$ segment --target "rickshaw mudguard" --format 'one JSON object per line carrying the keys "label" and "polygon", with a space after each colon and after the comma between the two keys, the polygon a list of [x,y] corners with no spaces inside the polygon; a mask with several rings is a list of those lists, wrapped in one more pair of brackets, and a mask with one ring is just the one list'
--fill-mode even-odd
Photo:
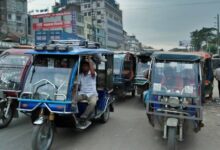
{"label": "rickshaw mudguard", "polygon": [[178,125],[178,119],[174,118],[168,118],[166,122],[166,125],[169,127],[177,127]]}

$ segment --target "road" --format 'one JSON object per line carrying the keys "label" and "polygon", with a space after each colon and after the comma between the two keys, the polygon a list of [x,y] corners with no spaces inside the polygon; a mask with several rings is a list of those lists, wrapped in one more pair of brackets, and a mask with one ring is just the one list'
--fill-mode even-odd
{"label": "road", "polygon": [[[144,108],[142,104],[137,97],[132,99],[128,97],[128,98],[117,103],[115,107],[115,112],[111,114],[111,117],[108,123],[104,124],[98,124],[93,125],[88,129],[84,131],[76,131],[72,129],[58,129],[56,133],[54,142],[51,150],[99,150],[97,149],[104,150],[161,150],[165,149],[166,143],[161,137],[161,133],[154,130],[149,124],[146,117]],[[192,133],[185,135],[185,139],[183,143],[178,143],[178,150],[219,150],[220,146],[220,107],[214,106],[205,106],[204,116],[204,120],[205,126],[198,134]],[[31,150],[31,141],[32,127],[30,120],[27,116],[23,116],[18,119],[15,119],[9,127],[0,131],[0,150]],[[214,96],[218,95],[215,88]]]}

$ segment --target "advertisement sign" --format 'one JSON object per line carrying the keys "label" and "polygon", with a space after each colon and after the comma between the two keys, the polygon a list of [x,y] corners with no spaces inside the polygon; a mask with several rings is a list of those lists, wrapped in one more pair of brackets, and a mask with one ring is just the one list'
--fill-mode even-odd
{"label": "advertisement sign", "polygon": [[62,16],[71,15],[71,13],[69,12],[64,12],[60,13],[52,13],[42,14],[36,15],[32,15],[32,18],[36,19],[37,18],[46,18],[53,17]]}
{"label": "advertisement sign", "polygon": [[37,23],[33,23],[33,27],[32,25],[33,30],[39,30],[48,29],[63,28],[70,28],[72,25],[71,21],[64,21],[66,22],[62,21],[59,21],[55,22],[51,22]]}

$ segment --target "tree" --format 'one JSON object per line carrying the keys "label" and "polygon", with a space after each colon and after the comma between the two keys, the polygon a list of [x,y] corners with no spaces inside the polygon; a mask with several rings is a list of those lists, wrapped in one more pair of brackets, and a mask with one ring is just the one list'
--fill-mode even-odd
{"label": "tree", "polygon": [[207,43],[212,43],[213,41],[214,39],[215,41],[216,36],[213,32],[217,30],[214,28],[208,28],[204,27],[200,30],[196,30],[192,32],[191,33],[191,45],[193,46],[194,50],[198,50],[197,51],[202,49],[203,42],[204,44],[205,42],[207,46],[209,44]]}

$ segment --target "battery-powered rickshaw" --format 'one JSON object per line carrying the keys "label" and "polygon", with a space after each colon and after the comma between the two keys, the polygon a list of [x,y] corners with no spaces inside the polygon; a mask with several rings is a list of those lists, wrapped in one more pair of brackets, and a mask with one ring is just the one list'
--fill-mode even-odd
{"label": "battery-powered rickshaw", "polygon": [[202,87],[203,81],[201,61],[204,61],[201,57],[195,54],[185,53],[158,53],[154,53],[152,58],[153,60],[150,72],[150,86],[149,90],[145,99],[147,105],[146,110],[149,122],[156,129],[163,130],[163,138],[168,140],[168,150],[176,150],[176,140],[183,141],[183,136],[185,132],[185,129],[192,129],[197,132],[203,127],[202,118],[202,94],[203,92]]}
{"label": "battery-powered rickshaw", "polygon": [[13,118],[18,118],[19,115],[17,109],[18,103],[17,99],[23,88],[23,82],[25,78],[25,76],[31,64],[31,56],[24,53],[31,49],[32,48],[27,46],[23,47],[19,46],[19,47],[14,48],[4,51],[0,56],[0,129],[3,128],[7,127],[9,125]]}
{"label": "battery-powered rickshaw", "polygon": [[118,99],[125,96],[127,93],[131,93],[133,97],[134,95],[135,97],[135,86],[134,82],[136,71],[136,59],[135,55],[129,52],[125,51],[116,51],[118,52],[114,52],[114,76],[113,80],[114,88],[114,92],[116,99]]}
{"label": "battery-powered rickshaw", "polygon": [[156,51],[154,50],[150,50],[142,52],[141,52],[137,54],[136,55],[137,59],[135,81],[136,88],[137,90],[137,95],[138,93],[141,97],[141,100],[143,100],[143,92],[147,90],[149,87],[149,85],[147,81],[148,77],[149,70],[151,62],[151,55]]}
{"label": "battery-powered rickshaw", "polygon": [[[103,123],[107,122],[109,118],[110,112],[113,112],[113,100],[112,96],[113,88],[112,80],[113,74],[113,54],[111,51],[104,49],[92,49],[88,47],[79,47],[66,44],[51,44],[43,46],[44,45],[36,46],[35,50],[27,52],[28,54],[33,55],[33,63],[26,79],[24,89],[19,98],[19,110],[25,112],[30,112],[32,121],[34,125],[32,141],[32,149],[36,150],[47,149],[51,147],[54,135],[54,127],[70,127],[82,130],[87,128],[95,121],[99,121]],[[98,99],[94,112],[90,115],[86,124],[81,124],[80,117],[87,107],[88,105],[88,101],[78,101],[78,97],[80,85],[79,75],[81,70],[81,62],[89,56],[96,66],[96,72]]]}
{"label": "battery-powered rickshaw", "polygon": [[205,102],[205,98],[207,98],[212,99],[213,93],[214,84],[213,86],[214,79],[212,62],[212,58],[211,54],[210,54],[206,52],[193,52],[196,54],[202,57],[203,58],[202,65],[202,72],[204,80],[204,89],[203,87],[204,91],[203,102]]}

